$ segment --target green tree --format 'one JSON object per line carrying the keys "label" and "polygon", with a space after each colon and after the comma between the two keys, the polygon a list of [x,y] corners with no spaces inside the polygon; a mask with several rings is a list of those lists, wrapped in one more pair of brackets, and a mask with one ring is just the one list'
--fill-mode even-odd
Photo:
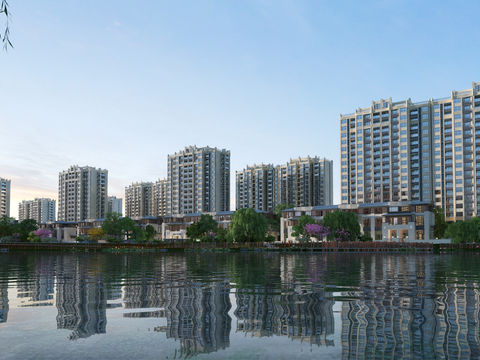
{"label": "green tree", "polygon": [[458,221],[449,224],[445,232],[445,237],[451,239],[453,243],[457,244],[460,243],[464,243],[477,241],[480,237],[480,231],[477,225],[476,221]]}
{"label": "green tree", "polygon": [[122,228],[122,224],[121,222],[122,218],[121,214],[114,212],[112,213],[107,213],[104,221],[102,225],[102,229],[105,233],[115,237],[120,238],[124,234]]}
{"label": "green tree", "polygon": [[155,228],[151,225],[150,224],[146,226],[145,230],[146,234],[146,238],[148,242],[152,242],[155,240],[156,232]]}
{"label": "green tree", "polygon": [[331,234],[327,236],[327,240],[335,240],[338,234],[342,234],[341,238],[344,238],[345,231],[348,231],[348,237],[350,241],[354,241],[358,239],[361,234],[361,231],[357,216],[355,213],[351,212],[336,210],[336,211],[328,213],[323,217],[323,225],[330,228]]}
{"label": "green tree", "polygon": [[253,208],[243,208],[236,210],[232,217],[229,233],[229,238],[237,242],[247,242],[264,241],[268,230],[268,224],[266,219],[263,215],[258,213]]}
{"label": "green tree", "polygon": [[127,241],[136,231],[136,224],[134,220],[133,220],[129,217],[123,217],[120,221],[121,233],[127,235]]}
{"label": "green tree", "polygon": [[218,224],[211,215],[207,214],[202,214],[199,221],[191,224],[187,229],[186,235],[188,236],[190,240],[194,241],[195,240],[204,238],[208,233],[217,233],[218,229]]}
{"label": "green tree", "polygon": [[294,208],[294,204],[289,204],[283,203],[276,206],[275,207],[274,212],[276,215],[275,224],[273,221],[269,221],[270,226],[271,230],[278,231],[279,233],[280,229],[280,223],[282,215],[282,211],[288,209]]}
{"label": "green tree", "polygon": [[439,239],[443,238],[448,225],[445,220],[444,214],[442,208],[436,208],[433,210],[434,214],[435,221],[434,228],[434,237],[439,238]]}
{"label": "green tree", "polygon": [[139,226],[137,226],[134,230],[134,234],[135,238],[134,242],[137,243],[144,243],[148,242],[147,238],[147,234],[146,230],[144,230]]}
{"label": "green tree", "polygon": [[308,236],[304,228],[306,224],[315,224],[315,220],[309,215],[304,215],[299,218],[297,225],[292,226],[292,236],[297,238],[302,237],[308,237]]}
{"label": "green tree", "polygon": [[12,236],[15,231],[14,226],[15,219],[13,217],[9,217],[5,215],[4,215],[0,217],[0,238],[8,236]]}

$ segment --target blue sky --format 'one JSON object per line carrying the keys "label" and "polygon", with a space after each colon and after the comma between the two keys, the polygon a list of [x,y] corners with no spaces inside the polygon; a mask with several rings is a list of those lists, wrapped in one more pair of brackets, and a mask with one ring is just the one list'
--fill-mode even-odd
{"label": "blue sky", "polygon": [[480,21],[480,1],[380,1],[159,1],[87,0],[29,1],[10,0],[12,49],[0,53],[0,176],[12,180],[11,215],[17,216],[18,202],[40,196],[57,198],[58,173],[75,164],[106,168],[109,172],[109,194],[124,198],[124,187],[136,181],[153,181],[166,176],[166,156],[191,145],[225,148],[231,151],[231,178],[234,185],[235,171],[255,163],[285,164],[290,158],[318,155],[334,161],[334,200],[339,203],[339,113],[350,113],[381,98],[418,101],[449,96],[451,91],[470,88],[472,81],[480,81]]}

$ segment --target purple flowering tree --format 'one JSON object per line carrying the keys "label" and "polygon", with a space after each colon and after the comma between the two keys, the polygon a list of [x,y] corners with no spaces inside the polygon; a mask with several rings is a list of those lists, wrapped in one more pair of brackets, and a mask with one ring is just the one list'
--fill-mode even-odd
{"label": "purple flowering tree", "polygon": [[213,241],[215,237],[217,234],[218,233],[213,232],[209,232],[206,234],[207,236],[210,240],[211,241]]}
{"label": "purple flowering tree", "polygon": [[314,237],[318,239],[320,241],[327,237],[331,233],[329,227],[326,227],[322,225],[316,224],[311,224],[309,223],[304,226],[305,231],[310,237]]}
{"label": "purple flowering tree", "polygon": [[341,229],[337,229],[337,230],[334,235],[335,235],[335,240],[340,241],[349,241],[351,240],[351,236],[348,230],[348,229],[343,228]]}
{"label": "purple flowering tree", "polygon": [[32,233],[36,236],[39,236],[41,238],[46,238],[51,237],[51,231],[47,229],[39,229],[37,230],[36,230]]}

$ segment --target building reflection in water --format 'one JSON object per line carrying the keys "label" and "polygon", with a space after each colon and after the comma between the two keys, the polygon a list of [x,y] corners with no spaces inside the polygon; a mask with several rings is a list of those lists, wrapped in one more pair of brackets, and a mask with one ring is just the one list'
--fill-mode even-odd
{"label": "building reflection in water", "polygon": [[8,282],[0,282],[0,323],[6,323],[7,321],[9,308],[8,293]]}
{"label": "building reflection in water", "polygon": [[106,329],[107,319],[106,315],[107,301],[107,293],[101,275],[88,273],[86,263],[76,258],[66,260],[62,258],[56,263],[57,277],[56,304],[58,312],[56,319],[58,329],[65,329],[72,330],[70,337],[71,340],[88,337],[92,335],[106,333]]}
{"label": "building reflection in water", "polygon": [[[373,264],[372,271],[365,278],[361,291],[343,293],[344,296],[357,297],[357,301],[343,302],[341,314],[342,318],[342,359],[399,358],[422,358],[426,359],[447,358],[480,359],[479,324],[480,294],[477,283],[466,283],[459,288],[454,279],[452,284],[442,284],[443,289],[439,292],[439,287],[435,285],[435,272],[432,268],[433,262],[421,257],[391,257],[387,258],[377,257],[377,264]],[[404,278],[392,276],[400,268],[409,269],[410,276]]]}
{"label": "building reflection in water", "polygon": [[249,294],[236,293],[237,308],[234,313],[237,318],[236,330],[251,334],[256,337],[269,336],[286,336],[294,340],[322,346],[334,346],[334,341],[326,337],[334,333],[333,300],[324,300],[323,293],[273,295],[266,294],[247,293]]}

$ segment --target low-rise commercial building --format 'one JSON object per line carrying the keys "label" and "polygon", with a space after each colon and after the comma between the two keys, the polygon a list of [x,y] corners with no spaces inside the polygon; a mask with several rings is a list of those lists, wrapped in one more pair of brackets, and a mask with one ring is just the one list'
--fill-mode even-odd
{"label": "low-rise commercial building", "polygon": [[297,225],[300,217],[304,215],[310,215],[317,221],[322,220],[326,214],[337,210],[351,212],[357,215],[362,233],[369,235],[375,240],[382,241],[402,241],[429,240],[433,239],[433,232],[434,220],[433,205],[427,202],[415,201],[406,201],[402,202],[392,202],[361,204],[346,204],[326,206],[308,207],[297,207],[292,209],[288,209],[283,211],[280,225],[281,241],[296,241],[296,238],[292,236],[293,226]]}

